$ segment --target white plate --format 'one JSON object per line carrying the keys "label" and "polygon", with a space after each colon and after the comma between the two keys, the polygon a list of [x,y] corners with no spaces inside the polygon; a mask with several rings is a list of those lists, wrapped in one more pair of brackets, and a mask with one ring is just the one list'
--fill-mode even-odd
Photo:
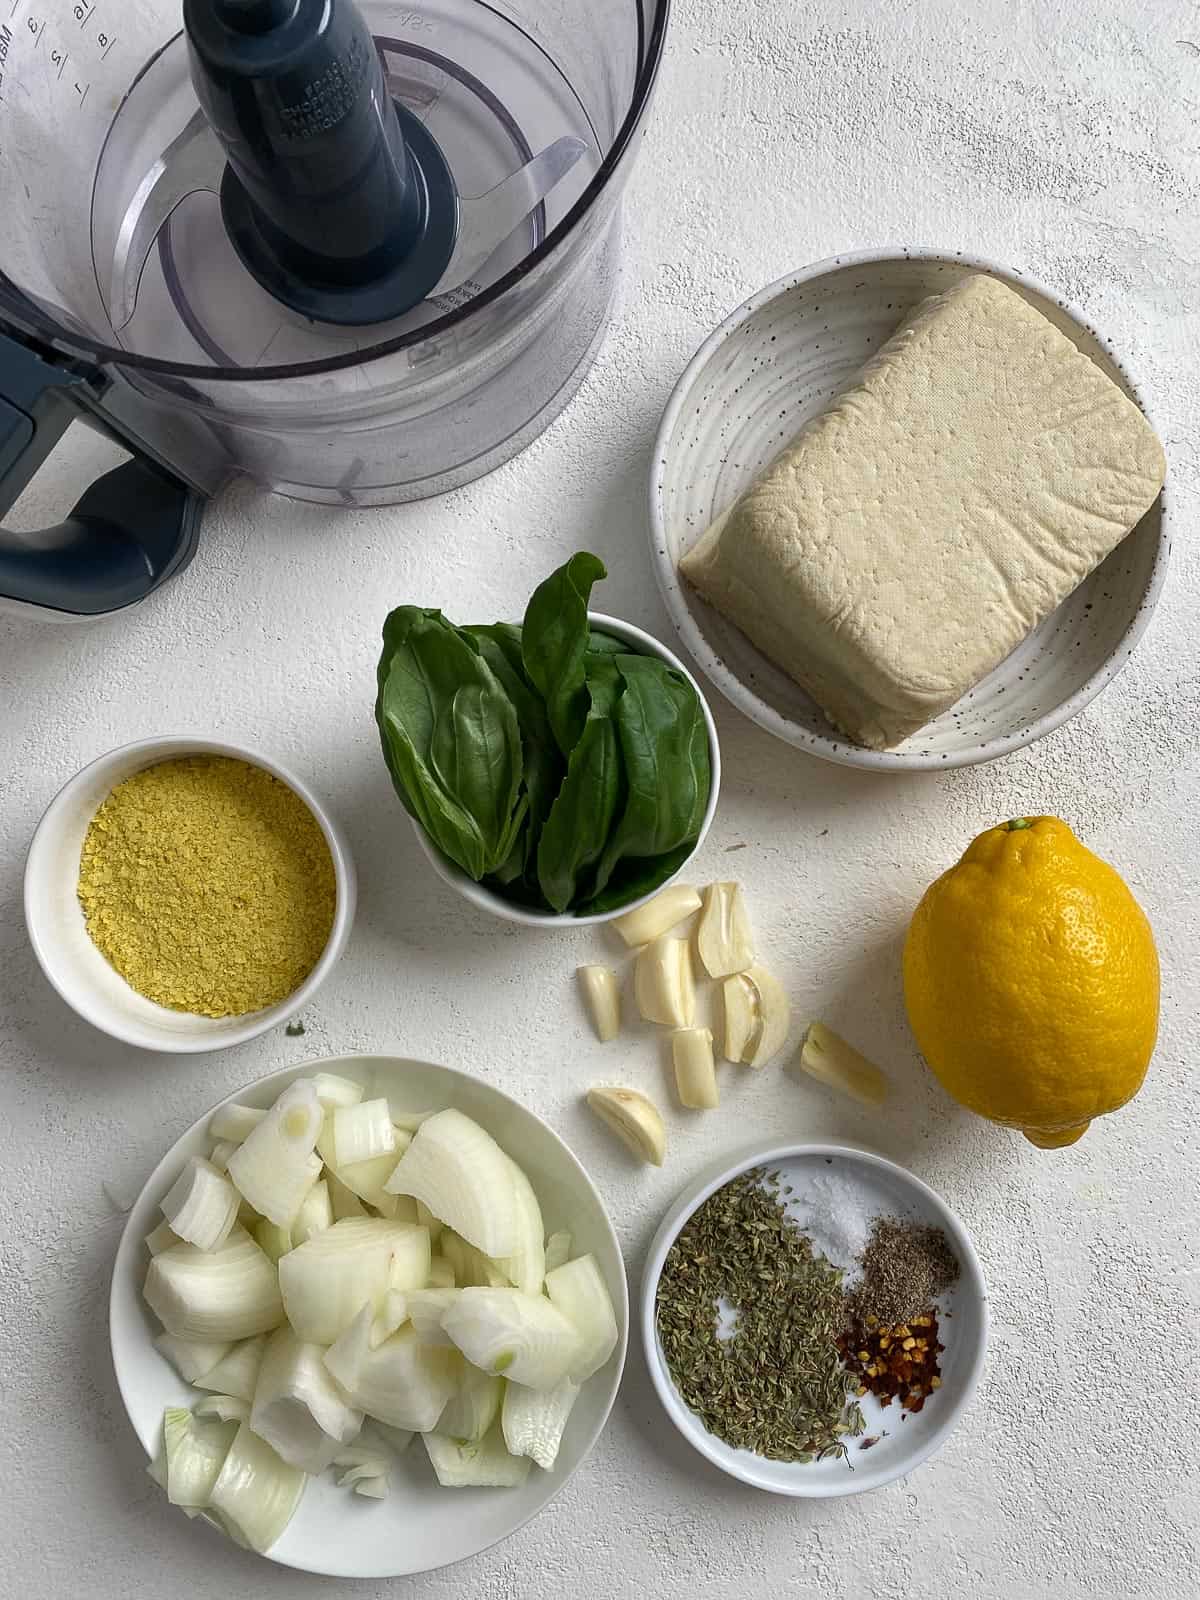
{"label": "white plate", "polygon": [[[642,1284],[642,1331],[651,1379],[671,1421],[694,1448],[726,1473],[758,1488],[796,1497],[823,1498],[866,1492],[906,1475],[942,1445],[970,1402],[983,1367],[988,1325],[986,1290],[978,1257],[966,1229],[946,1204],[912,1173],[879,1155],[848,1145],[795,1144],[753,1151],[705,1175],[683,1193],[665,1217],[650,1248]],[[920,1412],[903,1420],[898,1401],[886,1407],[870,1394],[860,1401],[867,1425],[863,1438],[877,1437],[879,1442],[864,1452],[860,1440],[850,1440],[847,1460],[830,1459],[806,1464],[775,1461],[732,1447],[709,1432],[681,1398],[670,1375],[657,1331],[656,1302],[658,1283],[667,1254],[683,1226],[700,1204],[739,1175],[759,1165],[779,1174],[802,1197],[807,1174],[836,1171],[853,1180],[868,1215],[892,1215],[941,1228],[960,1263],[960,1280],[938,1302],[950,1316],[940,1316],[939,1338],[946,1348],[941,1358],[942,1384]]]}
{"label": "white plate", "polygon": [[1148,623],[1164,581],[1170,548],[1165,492],[1126,540],[1032,635],[958,703],[896,749],[879,753],[849,743],[831,727],[813,701],[741,633],[678,578],[677,563],[717,515],[738,497],[811,418],[823,412],[917,303],[971,272],[987,272],[1017,289],[1142,406],[1135,383],[1107,341],[1076,311],[1026,276],[987,260],[942,251],[896,250],[845,255],[793,273],[752,296],[707,339],[685,371],[666,408],[654,451],[650,489],[652,559],[664,600],[682,640],[708,677],[733,704],[775,736],[830,761],[877,771],[935,770],[990,761],[1043,737],[1085,707],[1124,666]]}
{"label": "white plate", "polygon": [[[372,1502],[336,1485],[330,1473],[310,1482],[294,1518],[267,1557],[281,1565],[340,1578],[380,1578],[423,1573],[475,1555],[515,1532],[557,1494],[591,1450],[611,1410],[624,1364],[628,1329],[628,1298],[620,1247],[599,1195],[574,1155],[546,1123],[492,1086],[454,1069],[391,1057],[362,1056],[316,1062],[278,1072],[222,1100],[269,1106],[288,1083],[324,1069],[398,1096],[415,1112],[452,1105],[479,1122],[526,1171],[541,1203],[547,1231],[570,1230],[574,1254],[593,1252],[603,1273],[615,1308],[620,1338],[610,1362],[585,1385],[570,1418],[555,1469],[547,1474],[534,1465],[524,1486],[513,1489],[442,1489],[437,1483],[418,1439],[392,1471],[392,1490],[384,1502]],[[209,1112],[175,1143],[155,1170],[132,1209],[117,1252],[110,1301],[110,1338],[117,1381],[130,1419],[149,1457],[157,1453],[164,1407],[196,1402],[201,1392],[186,1386],[151,1343],[159,1329],[141,1296],[148,1258],[142,1239],[162,1219],[157,1206],[188,1157],[206,1152]],[[182,1517],[163,1497],[162,1515]]]}

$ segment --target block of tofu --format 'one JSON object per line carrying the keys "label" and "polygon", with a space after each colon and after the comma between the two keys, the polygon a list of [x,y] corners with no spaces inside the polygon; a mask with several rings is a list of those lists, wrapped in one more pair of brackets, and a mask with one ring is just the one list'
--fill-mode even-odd
{"label": "block of tofu", "polygon": [[696,589],[810,694],[850,740],[872,749],[893,748],[949,707],[995,666],[1101,562],[1151,507],[1165,480],[1165,460],[1158,439],[1140,410],[1108,376],[1020,294],[988,275],[972,275],[920,305],[828,411],[812,421],[683,558],[679,568]]}

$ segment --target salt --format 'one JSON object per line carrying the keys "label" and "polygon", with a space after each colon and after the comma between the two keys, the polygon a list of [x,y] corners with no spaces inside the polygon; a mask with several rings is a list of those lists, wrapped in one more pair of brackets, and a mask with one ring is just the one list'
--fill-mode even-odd
{"label": "salt", "polygon": [[823,1256],[832,1265],[846,1271],[848,1283],[861,1276],[860,1258],[868,1242],[872,1219],[865,1208],[860,1188],[849,1178],[832,1167],[783,1177],[779,1193],[789,1215],[811,1242],[815,1253]]}

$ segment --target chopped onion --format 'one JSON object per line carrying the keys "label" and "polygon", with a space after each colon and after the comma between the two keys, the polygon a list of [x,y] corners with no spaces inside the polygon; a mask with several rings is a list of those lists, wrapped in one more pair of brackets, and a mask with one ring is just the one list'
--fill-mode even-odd
{"label": "chopped onion", "polygon": [[180,1339],[168,1333],[162,1333],[155,1338],[154,1344],[187,1383],[194,1383],[208,1373],[228,1354],[232,1347],[231,1342],[225,1341],[214,1342]]}
{"label": "chopped onion", "polygon": [[364,1433],[369,1429],[372,1436],[378,1436],[384,1439],[397,1456],[404,1454],[408,1449],[415,1435],[413,1430],[398,1428],[374,1418],[371,1422],[364,1424]]}
{"label": "chopped onion", "polygon": [[453,1342],[442,1326],[444,1316],[456,1299],[460,1291],[454,1288],[444,1289],[431,1289],[412,1291],[405,1296],[407,1314],[419,1339],[422,1343],[443,1347],[453,1347]]}
{"label": "chopped onion", "polygon": [[372,1325],[370,1339],[373,1348],[382,1343],[409,1319],[407,1294],[400,1291],[389,1291],[384,1300],[383,1305]]}
{"label": "chopped onion", "polygon": [[519,1239],[516,1249],[495,1263],[508,1281],[524,1293],[534,1295],[541,1293],[545,1276],[544,1224],[538,1200],[524,1172],[510,1160],[514,1180]]}
{"label": "chopped onion", "polygon": [[163,1429],[166,1460],[166,1484],[168,1499],[174,1505],[199,1509],[208,1506],[212,1492],[238,1429],[236,1424],[211,1421],[197,1421],[187,1409],[169,1407],[164,1413]]}
{"label": "chopped onion", "polygon": [[580,1347],[570,1367],[570,1376],[581,1384],[608,1361],[618,1341],[618,1329],[611,1298],[595,1258],[590,1253],[556,1269],[546,1277],[546,1292],[552,1304],[567,1318],[579,1335]]}
{"label": "chopped onion", "polygon": [[298,1080],[285,1089],[260,1123],[252,1130],[230,1160],[227,1173],[244,1198],[264,1216],[281,1227],[290,1228],[309,1189],[321,1174],[321,1159],[313,1153],[321,1129],[323,1112],[310,1080]]}
{"label": "chopped onion", "polygon": [[284,1463],[270,1445],[253,1433],[245,1422],[238,1429],[212,1492],[210,1502],[230,1536],[262,1554],[276,1542],[295,1513],[307,1480],[304,1473]]}
{"label": "chopped onion", "polygon": [[168,1223],[164,1221],[158,1224],[150,1233],[145,1236],[145,1243],[151,1255],[154,1256],[182,1242],[172,1229]]}
{"label": "chopped onion", "polygon": [[396,1131],[392,1124],[386,1099],[378,1098],[355,1105],[336,1107],[331,1114],[335,1160],[333,1164],[340,1171],[343,1167],[391,1154],[396,1148]]}
{"label": "chopped onion", "polygon": [[523,1247],[524,1232],[514,1176],[515,1166],[486,1131],[459,1111],[449,1109],[431,1116],[420,1125],[387,1185],[389,1192],[412,1195],[473,1246],[489,1257],[508,1257]]}
{"label": "chopped onion", "polygon": [[[398,1156],[393,1153],[336,1168],[338,1180],[354,1194],[390,1219],[396,1219],[401,1209],[401,1197],[388,1193],[385,1185],[395,1168]],[[414,1202],[406,1201],[410,1213],[403,1220],[416,1221],[416,1211]]]}
{"label": "chopped onion", "polygon": [[457,1286],[457,1276],[453,1267],[444,1255],[436,1254],[431,1257],[428,1281],[430,1288],[453,1288]]}
{"label": "chopped onion", "polygon": [[331,1345],[348,1326],[365,1302],[370,1302],[373,1316],[381,1307],[388,1290],[422,1286],[427,1279],[430,1255],[427,1232],[415,1225],[365,1217],[346,1219],[317,1234],[282,1258],[278,1266],[279,1284],[289,1322],[303,1342]]}
{"label": "chopped onion", "polygon": [[436,1245],[445,1226],[422,1202],[416,1201],[416,1221],[427,1228],[430,1234],[431,1244]]}
{"label": "chopped onion", "polygon": [[423,1432],[434,1426],[455,1389],[457,1359],[454,1352],[421,1344],[411,1327],[404,1327],[375,1349],[370,1346],[370,1331],[375,1313],[367,1303],[324,1357],[327,1367],[356,1407],[391,1426]]}
{"label": "chopped onion", "polygon": [[438,1433],[462,1443],[479,1441],[487,1433],[499,1414],[505,1388],[504,1379],[484,1372],[464,1362],[455,1392],[444,1409],[436,1427]]}
{"label": "chopped onion", "polygon": [[221,1421],[243,1422],[249,1419],[251,1407],[247,1400],[227,1395],[213,1394],[204,1396],[193,1408],[192,1415],[201,1418],[215,1418]]}
{"label": "chopped onion", "polygon": [[545,1273],[549,1273],[569,1260],[572,1240],[570,1233],[565,1231],[554,1232],[547,1240],[545,1247]]}
{"label": "chopped onion", "polygon": [[[331,1462],[334,1467],[348,1469],[345,1476],[338,1479],[339,1485],[356,1482],[360,1476],[386,1479],[396,1452],[385,1435],[385,1425],[369,1421],[364,1423],[356,1442],[341,1446]],[[403,1435],[406,1446],[412,1435],[406,1431]],[[387,1428],[386,1433],[397,1432]]]}
{"label": "chopped onion", "polygon": [[325,1365],[321,1347],[301,1343],[288,1327],[276,1331],[267,1345],[253,1398],[250,1424],[254,1431],[268,1442],[285,1462],[313,1475],[328,1468],[340,1448],[358,1436],[363,1420],[361,1411],[353,1408]]}
{"label": "chopped onion", "polygon": [[265,1335],[241,1341],[220,1361],[201,1378],[193,1381],[195,1387],[249,1401],[253,1399],[266,1344]]}
{"label": "chopped onion", "polygon": [[502,1432],[510,1454],[530,1457],[542,1470],[549,1471],[555,1464],[566,1424],[580,1392],[580,1386],[567,1377],[551,1391],[541,1392],[516,1384],[506,1385],[502,1411]]}
{"label": "chopped onion", "polygon": [[284,1319],[275,1266],[243,1229],[235,1227],[228,1240],[215,1251],[202,1251],[189,1244],[180,1244],[156,1255],[151,1262],[143,1295],[168,1332],[182,1338],[206,1341],[243,1339],[272,1329]]}
{"label": "chopped onion", "polygon": [[320,1072],[314,1075],[313,1084],[318,1099],[326,1111],[339,1107],[347,1107],[356,1105],[362,1101],[364,1093],[362,1085],[353,1080],[332,1073]]}
{"label": "chopped onion", "polygon": [[457,1284],[462,1287],[472,1286],[501,1288],[510,1286],[510,1280],[500,1264],[492,1261],[451,1231],[445,1230],[440,1241],[441,1249],[455,1274]]}
{"label": "chopped onion", "polygon": [[291,1230],[291,1237],[295,1245],[302,1244],[317,1233],[322,1232],[329,1228],[334,1221],[328,1183],[324,1178],[315,1183],[303,1200],[295,1222]]}
{"label": "chopped onion", "polygon": [[232,1183],[207,1160],[193,1156],[159,1205],[168,1223],[179,1238],[207,1251],[216,1248],[227,1239],[236,1222],[240,1198]]}
{"label": "chopped onion", "polygon": [[291,1233],[265,1218],[261,1218],[253,1230],[253,1235],[259,1246],[273,1263],[277,1263],[281,1256],[287,1253],[294,1247]]}
{"label": "chopped onion", "polygon": [[470,1362],[485,1371],[534,1388],[548,1390],[556,1387],[572,1368],[580,1353],[580,1338],[570,1322],[544,1297],[528,1296],[513,1288],[496,1289],[471,1287],[461,1290],[442,1321],[445,1331]]}
{"label": "chopped onion", "polygon": [[326,1169],[324,1180],[329,1197],[333,1219],[337,1221],[367,1216],[362,1200],[342,1183],[331,1169]]}
{"label": "chopped onion", "polygon": [[213,1145],[208,1158],[213,1167],[220,1173],[226,1173],[229,1160],[238,1147],[237,1143],[230,1141],[216,1141]]}
{"label": "chopped onion", "polygon": [[437,1434],[429,1433],[424,1435],[423,1441],[438,1480],[442,1487],[517,1487],[524,1483],[530,1470],[530,1459],[514,1457],[506,1450],[500,1427],[496,1424],[481,1442],[461,1444]]}
{"label": "chopped onion", "polygon": [[208,1132],[210,1138],[217,1141],[227,1141],[239,1145],[265,1116],[266,1112],[261,1109],[232,1103],[218,1109],[210,1120]]}

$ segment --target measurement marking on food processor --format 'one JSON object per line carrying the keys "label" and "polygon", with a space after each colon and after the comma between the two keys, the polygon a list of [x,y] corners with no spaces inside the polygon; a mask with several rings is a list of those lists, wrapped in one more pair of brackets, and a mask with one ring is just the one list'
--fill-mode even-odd
{"label": "measurement marking on food processor", "polygon": [[68,54],[56,48],[51,51],[51,60],[58,65],[57,79],[61,80],[65,66],[70,58]]}

